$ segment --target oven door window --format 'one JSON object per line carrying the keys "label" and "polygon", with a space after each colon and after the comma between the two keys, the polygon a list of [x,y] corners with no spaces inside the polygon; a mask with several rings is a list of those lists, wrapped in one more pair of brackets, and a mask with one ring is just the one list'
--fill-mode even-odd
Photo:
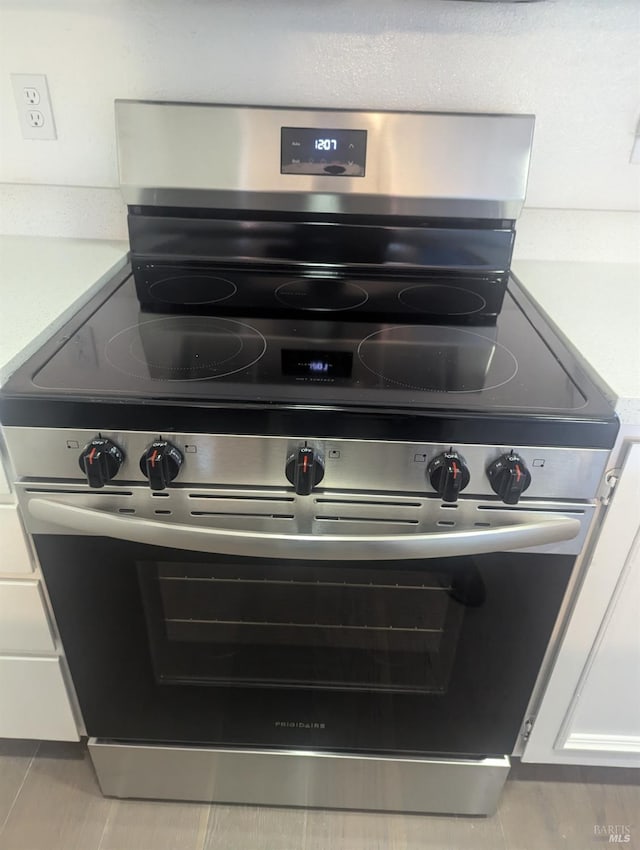
{"label": "oven door window", "polygon": [[482,579],[472,564],[452,570],[425,570],[422,564],[409,568],[406,563],[336,566],[302,562],[234,561],[222,560],[216,563],[142,562],[137,565],[156,680],[161,684],[229,685],[445,693],[451,676],[465,605],[478,605],[483,593]]}
{"label": "oven door window", "polygon": [[34,540],[88,734],[99,738],[132,741],[365,752],[482,755],[511,753],[574,563],[573,556],[513,552],[406,561],[332,562],[279,560],[204,554],[90,536],[36,535]]}

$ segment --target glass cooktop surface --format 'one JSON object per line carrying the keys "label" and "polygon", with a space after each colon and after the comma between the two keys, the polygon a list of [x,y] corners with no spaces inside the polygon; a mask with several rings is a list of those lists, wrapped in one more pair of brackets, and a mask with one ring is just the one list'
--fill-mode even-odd
{"label": "glass cooktop surface", "polygon": [[[348,405],[461,410],[482,410],[579,412],[587,406],[587,398],[519,306],[513,294],[507,292],[502,312],[494,325],[466,327],[397,322],[381,323],[340,321],[329,314],[282,318],[274,314],[248,318],[145,312],[140,308],[131,276],[72,333],[58,338],[56,351],[45,361],[32,366],[30,392],[44,395],[104,398],[219,402],[223,401],[315,405]],[[356,299],[358,292],[345,288],[344,298]],[[291,297],[285,286],[280,297]],[[419,299],[418,291],[405,297]]]}

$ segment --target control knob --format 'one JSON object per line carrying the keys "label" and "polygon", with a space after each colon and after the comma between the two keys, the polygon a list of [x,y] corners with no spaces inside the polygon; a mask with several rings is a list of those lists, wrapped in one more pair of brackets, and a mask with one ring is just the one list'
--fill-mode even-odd
{"label": "control knob", "polygon": [[309,495],[313,488],[324,478],[324,462],[312,448],[306,446],[300,448],[287,459],[285,471],[286,477],[294,487],[296,494],[301,495]]}
{"label": "control knob", "polygon": [[451,448],[448,452],[444,452],[438,455],[429,462],[427,469],[427,475],[431,485],[435,489],[442,501],[452,503],[457,501],[458,495],[469,483],[470,473],[462,457]]}
{"label": "control knob", "polygon": [[86,476],[89,486],[93,488],[101,488],[116,476],[124,460],[124,453],[114,442],[109,439],[98,436],[85,446],[79,457],[79,466]]}
{"label": "control knob", "polygon": [[508,454],[504,454],[488,466],[487,473],[492,489],[506,504],[515,505],[524,491],[528,488],[531,482],[531,476],[526,466],[520,457],[512,451]]}
{"label": "control knob", "polygon": [[152,443],[140,459],[140,467],[143,474],[148,478],[150,487],[154,491],[164,490],[176,478],[183,462],[183,455],[177,447],[168,441],[160,439]]}

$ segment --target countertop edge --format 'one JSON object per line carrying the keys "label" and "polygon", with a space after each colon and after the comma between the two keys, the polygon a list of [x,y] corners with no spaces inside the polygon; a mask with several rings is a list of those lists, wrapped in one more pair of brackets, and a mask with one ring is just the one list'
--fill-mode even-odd
{"label": "countertop edge", "polygon": [[47,341],[64,326],[69,319],[91,299],[110,278],[124,267],[129,260],[129,250],[124,250],[121,256],[109,266],[80,294],[64,307],[59,314],[33,337],[17,352],[8,360],[0,365],[0,387],[4,384],[15,371],[24,363]]}
{"label": "countertop edge", "polygon": [[[599,355],[600,345],[604,350],[608,344],[609,325],[598,327],[593,313],[593,322],[582,307],[577,308],[570,321],[564,321],[567,317],[566,305],[561,297],[552,296],[548,286],[539,288],[540,269],[548,263],[544,261],[514,260],[511,271],[512,276],[569,350],[578,355],[587,373],[609,401],[623,426],[640,427],[640,320],[634,317],[640,317],[640,264],[632,263],[621,264],[638,284],[636,309],[629,312],[635,332],[636,349],[632,331],[622,345],[618,343],[614,348],[619,364],[629,360],[623,371],[627,379],[620,382],[626,389],[620,392],[615,383],[615,375],[606,356]],[[593,333],[599,335],[598,346],[582,345],[572,339],[572,331],[578,329],[580,322],[586,322],[590,329],[593,323]],[[584,268],[585,272],[600,268],[617,269],[610,263],[595,263],[586,261],[582,263],[567,262],[566,266],[572,270]],[[565,264],[548,261],[549,265],[559,276]],[[628,389],[629,374],[633,374],[631,394]],[[575,292],[576,297],[582,292]],[[558,309],[554,310],[555,303]]]}

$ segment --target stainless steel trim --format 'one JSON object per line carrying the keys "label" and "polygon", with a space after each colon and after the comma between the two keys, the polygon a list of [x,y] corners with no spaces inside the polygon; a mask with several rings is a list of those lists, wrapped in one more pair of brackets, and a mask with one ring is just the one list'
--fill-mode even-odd
{"label": "stainless steel trim", "polygon": [[[116,100],[115,107],[121,189],[128,204],[143,204],[301,211],[311,213],[336,213],[341,212],[516,219],[525,199],[534,122],[533,115],[508,115],[350,111],[273,108],[187,103]],[[325,129],[359,129],[367,131],[367,157],[365,177],[280,174],[282,126]]]}
{"label": "stainless steel trim", "polygon": [[397,535],[297,535],[202,527],[153,521],[77,507],[42,498],[32,498],[28,503],[28,510],[33,517],[71,530],[141,543],[202,552],[291,559],[316,559],[369,560],[430,558],[503,551],[551,543],[576,538],[581,526],[579,520],[568,516],[509,515],[507,525],[488,529]]}
{"label": "stainless steel trim", "polygon": [[114,743],[91,738],[88,747],[102,791],[106,796],[202,801],[273,806],[293,806],[408,812],[490,815],[494,813],[510,768],[508,756],[475,760],[389,757],[327,752],[309,752],[286,750],[175,747]]}
{"label": "stainless steel trim", "polygon": [[[163,435],[176,444],[186,458],[175,485],[238,486],[289,488],[284,472],[286,458],[307,440],[326,458],[323,488],[425,495],[434,493],[426,477],[427,462],[435,455],[450,448],[450,443],[414,443],[394,441],[316,438],[313,434],[284,436],[205,434],[162,431]],[[460,444],[454,446],[464,457],[471,473],[471,482],[464,495],[493,495],[486,474],[486,467],[503,453],[515,449],[532,472],[532,483],[525,495],[525,504],[531,499],[572,499],[590,500],[596,498],[609,457],[609,450],[575,449],[513,445]],[[11,426],[4,429],[5,438],[18,478],[84,481],[78,462],[79,452],[97,433],[90,429],[36,428]],[[127,487],[126,481],[146,483],[140,471],[139,459],[153,440],[158,438],[158,432],[102,430],[102,435],[115,441],[125,453],[125,462],[112,484]]]}

